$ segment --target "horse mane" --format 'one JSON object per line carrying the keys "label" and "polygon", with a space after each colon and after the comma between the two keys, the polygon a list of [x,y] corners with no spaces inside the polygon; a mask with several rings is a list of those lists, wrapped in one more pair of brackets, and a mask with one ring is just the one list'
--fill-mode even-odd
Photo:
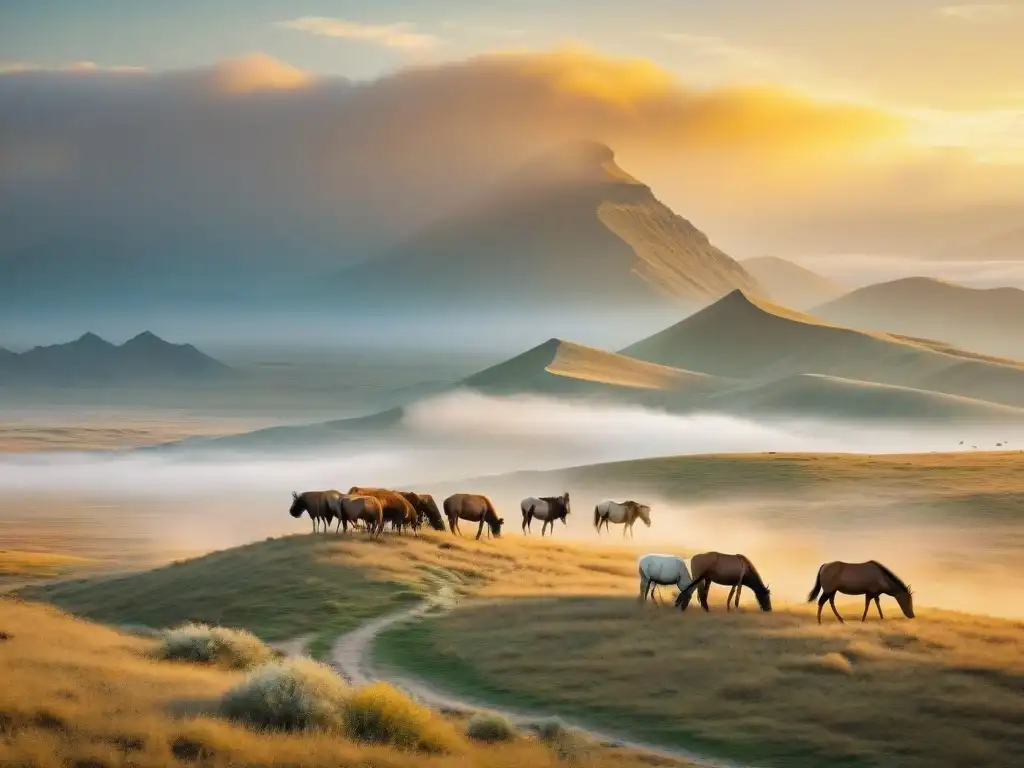
{"label": "horse mane", "polygon": [[877,567],[902,590],[908,593],[910,592],[908,585],[888,568],[877,561],[869,561]]}
{"label": "horse mane", "polygon": [[770,591],[764,581],[760,574],[752,562],[744,555],[742,555],[746,568],[747,572],[755,582],[757,586],[751,585],[750,588],[756,592],[758,588],[766,592]]}

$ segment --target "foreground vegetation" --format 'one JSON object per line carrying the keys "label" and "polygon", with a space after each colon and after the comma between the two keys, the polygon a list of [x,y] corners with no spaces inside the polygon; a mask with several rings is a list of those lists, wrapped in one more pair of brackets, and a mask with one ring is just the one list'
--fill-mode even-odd
{"label": "foreground vegetation", "polygon": [[[126,636],[50,609],[9,599],[0,599],[0,695],[0,766],[66,766],[160,768],[200,764],[211,767],[312,768],[327,765],[391,768],[514,768],[524,765],[553,768],[563,763],[557,748],[522,735],[495,748],[466,737],[464,723],[426,712],[392,690],[366,689],[348,695],[345,710],[359,729],[301,731],[255,730],[219,715],[228,699],[236,705],[248,695],[243,711],[251,712],[252,688],[243,674],[215,667],[157,660],[155,640]],[[595,748],[573,759],[573,765],[636,768],[655,763],[627,751]]]}
{"label": "foreground vegetation", "polygon": [[810,609],[726,614],[719,604],[710,616],[692,610],[684,614],[615,598],[577,598],[553,600],[519,600],[468,607],[384,634],[378,647],[379,660],[469,697],[524,710],[559,713],[656,742],[780,766],[968,766],[1024,764],[1024,623],[921,610],[916,621],[890,618],[881,623],[816,626]]}

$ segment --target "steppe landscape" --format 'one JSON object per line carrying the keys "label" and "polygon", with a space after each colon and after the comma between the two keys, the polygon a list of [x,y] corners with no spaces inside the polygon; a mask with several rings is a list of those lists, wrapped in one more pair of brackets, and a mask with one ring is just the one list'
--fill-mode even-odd
{"label": "steppe landscape", "polygon": [[[755,10],[653,3],[628,15],[600,4],[533,16],[520,7],[466,9],[453,3],[352,4],[345,19],[316,2],[163,9],[97,1],[88,10],[51,1],[0,9],[0,759],[11,768],[518,766],[965,767],[1024,765],[1024,195],[1015,83],[1004,73],[1024,69],[1015,4],[816,4],[774,0]],[[719,570],[703,611],[699,588],[709,561]],[[918,41],[913,60],[879,29]],[[831,562],[876,564],[828,571]]]}

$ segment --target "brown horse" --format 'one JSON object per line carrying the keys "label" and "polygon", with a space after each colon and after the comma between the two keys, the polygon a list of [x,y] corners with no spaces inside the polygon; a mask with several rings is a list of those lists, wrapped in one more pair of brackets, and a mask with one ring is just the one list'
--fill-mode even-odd
{"label": "brown horse", "polygon": [[348,494],[370,496],[376,498],[381,502],[384,521],[391,523],[393,528],[401,534],[406,526],[410,526],[414,530],[418,529],[418,520],[416,511],[406,498],[398,492],[386,489],[353,486]]}
{"label": "brown horse", "polygon": [[449,521],[449,527],[452,532],[461,535],[459,524],[460,519],[479,523],[476,539],[480,539],[483,531],[484,523],[488,523],[489,535],[501,537],[501,527],[504,522],[504,518],[499,518],[489,497],[477,494],[466,494],[458,493],[445,499],[443,507]]}
{"label": "brown horse", "polygon": [[332,520],[336,517],[339,511],[338,505],[341,494],[338,490],[327,490],[323,491],[308,491],[301,494],[293,492],[293,501],[288,512],[294,518],[299,518],[304,512],[308,513],[313,524],[313,532],[317,532],[319,523],[323,521],[323,532],[326,533]]}
{"label": "brown horse", "polygon": [[372,496],[347,494],[340,497],[339,502],[338,527],[344,526],[346,533],[350,523],[355,530],[356,522],[364,522],[366,532],[374,536],[379,536],[383,530],[384,524],[383,505],[378,498]]}
{"label": "brown horse", "polygon": [[690,564],[693,579],[691,583],[681,591],[675,602],[678,607],[684,595],[688,596],[692,595],[693,588],[697,586],[699,603],[705,611],[710,611],[707,600],[711,583],[730,587],[726,605],[729,612],[735,593],[735,607],[739,609],[741,588],[746,586],[753,592],[762,611],[768,612],[772,611],[770,590],[766,585],[755,567],[747,557],[741,554],[725,554],[717,552],[709,552],[692,556]]}
{"label": "brown horse", "polygon": [[834,561],[822,565],[819,569],[814,586],[808,597],[808,602],[813,602],[820,592],[818,600],[817,621],[821,623],[822,608],[827,601],[838,620],[844,622],[835,605],[835,593],[866,596],[862,622],[866,620],[871,601],[874,600],[880,619],[884,620],[878,596],[885,594],[894,597],[905,616],[909,619],[915,618],[911,588],[885,566],[876,561],[853,563]]}
{"label": "brown horse", "polygon": [[435,502],[432,496],[428,494],[420,494],[412,492],[400,492],[403,497],[415,508],[419,525],[423,524],[425,518],[434,530],[442,531],[446,530],[442,515]]}

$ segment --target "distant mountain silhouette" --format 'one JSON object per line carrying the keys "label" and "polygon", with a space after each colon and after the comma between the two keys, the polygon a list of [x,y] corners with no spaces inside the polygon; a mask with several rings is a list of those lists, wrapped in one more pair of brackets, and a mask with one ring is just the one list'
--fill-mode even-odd
{"label": "distant mountain silhouette", "polygon": [[989,354],[1024,359],[1024,291],[1012,287],[977,289],[927,277],[910,277],[864,287],[811,310],[815,315],[844,325],[942,340],[954,345]]}
{"label": "distant mountain silhouette", "polygon": [[824,276],[806,268],[781,258],[770,256],[764,256],[741,260],[741,264],[763,287],[772,301],[799,310],[805,310],[837,298],[848,292],[846,287]]}
{"label": "distant mountain silhouette", "polygon": [[523,167],[473,207],[440,222],[390,252],[338,274],[350,300],[394,303],[399,296],[403,307],[415,305],[461,309],[505,305],[526,310],[584,307],[612,312],[653,305],[701,307],[737,288],[758,291],[758,283],[740,264],[712,244],[704,234],[657,199],[649,187],[633,178],[616,164],[611,148],[595,142],[580,142],[555,149]]}
{"label": "distant mountain silhouette", "polygon": [[89,331],[74,341],[61,344],[35,347],[20,354],[0,352],[0,385],[71,386],[82,384],[111,384],[207,381],[231,375],[235,371],[223,363],[202,353],[191,344],[172,344],[146,330],[118,347]]}

